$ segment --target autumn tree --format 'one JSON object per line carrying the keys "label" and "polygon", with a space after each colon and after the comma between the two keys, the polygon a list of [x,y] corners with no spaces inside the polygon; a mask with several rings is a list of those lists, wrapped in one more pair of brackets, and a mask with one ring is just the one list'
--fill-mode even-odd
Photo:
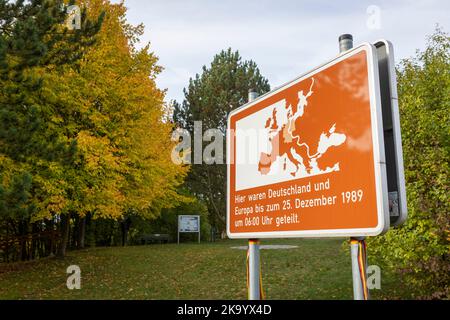
{"label": "autumn tree", "polygon": [[[184,91],[185,98],[182,104],[174,103],[174,122],[180,127],[188,130],[194,138],[194,121],[201,121],[203,133],[209,129],[218,129],[222,135],[220,141],[224,150],[227,117],[230,111],[241,106],[247,102],[249,89],[253,89],[261,95],[270,90],[268,80],[262,76],[255,62],[251,61],[243,61],[239,52],[228,49],[217,54],[209,67],[204,66],[201,73],[190,79],[188,87]],[[225,230],[226,198],[226,170],[225,159],[221,159],[220,163],[208,164],[193,164],[187,178],[187,185],[192,193],[207,204],[211,224],[221,231]],[[194,147],[191,152],[203,154],[203,149],[196,151]],[[202,147],[206,146],[209,142],[204,140]]]}
{"label": "autumn tree", "polygon": [[[2,183],[0,190],[0,209],[3,215],[15,214],[14,223],[26,216],[26,221],[41,230],[44,221],[52,230],[57,224],[62,236],[58,254],[63,257],[69,243],[83,248],[86,216],[92,219],[100,218],[123,221],[131,214],[151,219],[157,218],[163,208],[168,208],[191,199],[177,193],[177,188],[183,181],[188,167],[175,165],[170,159],[170,152],[174,145],[171,140],[172,124],[164,120],[164,92],[156,87],[155,79],[161,69],[157,63],[157,58],[150,50],[148,45],[140,49],[136,46],[144,27],[128,25],[125,17],[126,9],[123,3],[115,4],[102,0],[77,1],[82,10],[82,29],[69,31],[64,27],[65,12],[60,12],[61,2],[32,1],[30,5],[17,2],[22,11],[18,20],[11,19],[11,32],[22,32],[12,39],[13,33],[4,37],[0,47],[8,71],[2,91],[0,117],[5,126],[0,129],[0,164]],[[36,23],[42,30],[34,34],[26,33],[19,23],[25,10],[33,16],[24,25]],[[34,48],[31,41],[36,41],[36,54],[43,56],[32,65],[28,56],[22,58],[16,50],[24,45],[24,55]],[[54,19],[54,29],[44,27],[53,11],[58,13],[58,19]],[[1,10],[14,13],[17,9],[4,2]],[[26,65],[23,72],[17,73],[19,63]],[[58,8],[48,7],[50,2]],[[50,38],[53,31],[57,36]],[[89,21],[99,21],[95,25]],[[10,232],[17,233],[13,227]]]}
{"label": "autumn tree", "polygon": [[65,215],[76,219],[80,233],[79,244],[83,246],[84,227],[86,214],[94,218],[107,218],[124,221],[122,227],[126,227],[128,215],[137,215],[150,219],[156,218],[160,213],[161,209],[174,206],[189,199],[178,194],[176,188],[183,180],[188,168],[176,165],[170,161],[170,151],[175,144],[170,139],[172,124],[163,121],[164,101],[164,93],[156,87],[155,79],[161,69],[157,62],[157,58],[150,50],[148,45],[138,50],[136,46],[143,31],[143,25],[133,26],[127,23],[125,18],[126,10],[124,4],[114,4],[101,0],[89,0],[88,16],[95,16],[102,12],[106,13],[104,21],[95,45],[91,47],[78,65],[68,65],[57,73],[48,73],[49,92],[68,92],[56,98],[57,110],[55,115],[67,139],[76,141],[77,161],[65,169],[64,175],[68,185],[64,192],[66,204],[60,211]]}
{"label": "autumn tree", "polygon": [[[84,19],[80,29],[68,30],[64,25],[67,15],[63,1],[52,0],[44,1],[12,1],[0,0],[0,176],[0,217],[3,231],[24,235],[30,231],[30,224],[38,213],[43,197],[51,198],[51,193],[56,196],[60,192],[56,186],[59,180],[58,173],[62,167],[73,159],[74,151],[73,145],[65,141],[52,121],[52,103],[40,95],[45,87],[43,71],[61,67],[65,65],[77,63],[89,47],[94,43],[96,34],[101,26],[102,14],[92,19],[86,19],[85,10],[82,15]],[[26,247],[22,246],[22,258],[27,257]]]}

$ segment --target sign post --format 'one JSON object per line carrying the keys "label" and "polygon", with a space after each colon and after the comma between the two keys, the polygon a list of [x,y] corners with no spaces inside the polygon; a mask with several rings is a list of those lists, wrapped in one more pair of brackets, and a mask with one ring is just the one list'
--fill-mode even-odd
{"label": "sign post", "polygon": [[[359,249],[366,246],[365,237],[357,237],[353,238],[350,238],[352,268],[353,289],[354,300],[368,300],[368,292],[365,279],[367,278],[366,269],[367,271],[367,260],[365,255],[360,257],[360,255],[363,255],[363,251]],[[339,37],[339,47],[340,53],[350,50],[353,46],[353,39],[352,35],[348,34],[344,34]]]}
{"label": "sign post", "polygon": [[294,237],[351,237],[353,279],[355,299],[367,299],[365,236],[378,236],[387,231],[391,225],[402,223],[406,217],[406,203],[398,110],[393,66],[392,45],[383,39],[375,44],[365,43],[354,48],[351,35],[342,35],[340,39],[340,55],[298,78],[263,95],[232,111],[228,117],[227,144],[227,234],[230,239],[256,239],[249,241],[249,298],[258,297],[259,271],[252,263],[259,264],[258,239]]}
{"label": "sign post", "polygon": [[[250,239],[248,242],[248,272],[247,276],[248,280],[248,296],[249,300],[261,300],[260,291],[260,277],[261,279],[260,270],[260,241],[257,239]],[[252,90],[249,90],[249,94],[248,101],[251,102],[257,98],[257,93]]]}
{"label": "sign post", "polygon": [[180,234],[181,232],[188,233],[198,233],[198,243],[200,243],[200,216],[198,215],[179,215],[178,218],[178,227],[177,242],[179,245],[180,239]]}

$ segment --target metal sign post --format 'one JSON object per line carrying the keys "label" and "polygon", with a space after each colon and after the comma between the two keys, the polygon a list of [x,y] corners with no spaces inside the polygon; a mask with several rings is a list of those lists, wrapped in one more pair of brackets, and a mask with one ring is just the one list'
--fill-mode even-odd
{"label": "metal sign post", "polygon": [[351,248],[352,269],[353,287],[354,300],[369,300],[369,291],[367,285],[367,263],[366,246],[364,238],[351,238],[350,242]]}
{"label": "metal sign post", "polygon": [[248,246],[248,296],[249,300],[260,300],[261,298],[260,285],[261,287],[260,280],[260,241],[257,239],[249,239]]}
{"label": "metal sign post", "polygon": [[[260,241],[257,239],[249,239],[248,244],[248,280],[248,296],[249,300],[261,300],[260,291]],[[248,101],[250,102],[256,99],[258,95],[253,90],[249,90],[249,94]]]}
{"label": "metal sign post", "polygon": [[[352,268],[353,288],[354,300],[364,300],[368,299],[368,294],[366,294],[366,288],[367,284],[365,282],[366,276],[360,272],[365,272],[367,264],[366,257],[360,256],[362,254],[361,247],[365,247],[365,237],[358,237],[356,238],[351,238],[350,240],[351,252]],[[348,34],[344,34],[339,37],[339,47],[340,53],[342,53],[353,48],[353,39],[352,35]]]}

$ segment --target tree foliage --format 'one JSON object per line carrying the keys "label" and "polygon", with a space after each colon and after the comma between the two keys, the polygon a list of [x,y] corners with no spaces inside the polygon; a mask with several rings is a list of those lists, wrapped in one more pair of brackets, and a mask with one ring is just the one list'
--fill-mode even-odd
{"label": "tree foliage", "polygon": [[[0,98],[0,120],[2,124],[0,128],[0,156],[3,167],[2,173],[5,180],[12,181],[19,176],[27,177],[28,166],[40,165],[51,162],[58,158],[63,158],[70,154],[70,150],[62,144],[52,126],[48,124],[50,111],[46,103],[37,92],[43,88],[43,78],[40,69],[45,68],[53,68],[77,61],[83,53],[94,41],[94,35],[98,32],[102,18],[101,14],[94,25],[91,20],[86,19],[81,29],[70,34],[62,25],[65,18],[65,11],[62,6],[62,1],[33,1],[25,3],[21,1],[12,2],[0,0],[0,80],[1,87]],[[72,54],[62,55],[66,52],[72,52]],[[13,175],[16,169],[19,175]]]}
{"label": "tree foliage", "polygon": [[[0,181],[0,214],[1,232],[25,235],[29,232],[30,223],[39,213],[45,199],[56,197],[62,193],[58,185],[63,166],[73,161],[74,145],[66,143],[52,121],[53,105],[41,94],[45,89],[43,70],[47,69],[51,70],[78,63],[88,48],[93,45],[103,18],[103,13],[93,19],[85,19],[79,30],[68,31],[63,24],[66,18],[66,10],[62,1],[55,0],[41,1],[12,1],[0,0],[0,7]],[[84,18],[87,13],[83,11]]]}
{"label": "tree foliage", "polygon": [[450,200],[449,196],[450,122],[450,36],[439,28],[429,39],[427,47],[422,53],[418,51],[415,57],[403,60],[399,66],[397,75],[398,79],[399,101],[406,182],[407,186],[408,218],[404,225],[389,231],[386,235],[371,239],[369,244],[370,252],[385,262],[387,266],[403,272],[410,285],[419,296],[438,298],[449,297],[450,269],[449,255],[450,251]]}
{"label": "tree foliage", "polygon": [[14,235],[16,222],[21,221],[24,233],[46,221],[52,222],[44,228],[52,228],[55,222],[62,234],[61,256],[69,242],[69,228],[84,230],[85,217],[125,220],[128,215],[139,215],[148,219],[157,218],[162,210],[190,200],[177,192],[177,187],[182,183],[188,168],[172,164],[170,152],[175,143],[169,139],[174,125],[164,120],[164,92],[156,87],[155,79],[161,70],[157,57],[150,51],[149,44],[140,49],[136,46],[143,31],[143,25],[131,26],[125,19],[126,9],[123,3],[113,4],[104,0],[81,0],[76,3],[82,8],[82,28],[78,30],[67,30],[63,23],[66,17],[61,1],[32,1],[28,4],[18,0],[15,5],[2,0],[0,4],[0,62],[1,68],[0,119],[2,123],[0,131],[0,220]]}
{"label": "tree foliage", "polygon": [[164,105],[164,92],[157,88],[154,80],[161,69],[157,64],[157,58],[149,49],[148,45],[141,49],[134,47],[143,31],[143,25],[135,27],[127,23],[125,19],[126,9],[123,4],[112,5],[100,0],[89,1],[89,14],[95,16],[104,11],[106,15],[102,28],[97,37],[97,43],[87,53],[79,65],[69,66],[63,70],[62,80],[60,74],[49,74],[55,78],[48,81],[54,85],[49,92],[66,92],[70,94],[58,98],[59,119],[63,122],[62,126],[68,139],[75,139],[78,153],[77,163],[73,166],[72,187],[77,186],[74,205],[81,216],[89,212],[101,217],[120,218],[128,211],[133,210],[149,218],[157,216],[161,208],[176,205],[179,200],[186,200],[177,194],[176,188],[183,180],[187,168],[174,165],[170,160],[170,151],[174,144],[170,140],[172,125],[162,121]]}

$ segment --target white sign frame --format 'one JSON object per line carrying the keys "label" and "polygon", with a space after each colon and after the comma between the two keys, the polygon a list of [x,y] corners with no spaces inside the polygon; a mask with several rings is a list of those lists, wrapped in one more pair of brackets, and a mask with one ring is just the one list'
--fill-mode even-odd
{"label": "white sign frame", "polygon": [[[228,116],[227,141],[227,234],[230,239],[274,238],[311,237],[354,237],[375,236],[386,232],[389,228],[389,206],[386,167],[385,157],[381,101],[378,67],[377,51],[374,45],[368,43],[364,43],[339,55],[333,59],[289,82],[230,112]],[[231,233],[230,228],[230,167],[231,143],[230,118],[234,115],[287,88],[312,76],[317,73],[354,55],[362,51],[366,51],[367,57],[370,98],[370,105],[371,121],[373,144],[373,152],[375,179],[378,225],[372,228],[337,229],[319,230],[281,231],[261,232],[253,232]]]}

